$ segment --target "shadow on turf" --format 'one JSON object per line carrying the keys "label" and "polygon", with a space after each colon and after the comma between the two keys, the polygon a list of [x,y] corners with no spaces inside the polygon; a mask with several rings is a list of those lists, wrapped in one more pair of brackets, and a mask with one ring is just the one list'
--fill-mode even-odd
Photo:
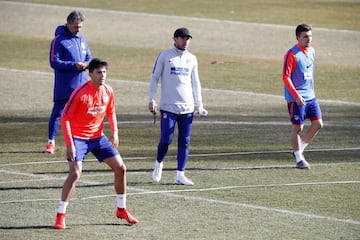
{"label": "shadow on turf", "polygon": [[0,154],[33,154],[44,153],[44,151],[0,151]]}
{"label": "shadow on turf", "polygon": [[[187,171],[242,171],[257,170],[280,169],[296,169],[296,166],[288,165],[284,165],[280,166],[269,166],[249,167],[227,168],[188,168]],[[54,189],[62,189],[62,186],[46,186],[42,187],[32,186],[24,186],[22,187],[0,187],[0,191],[17,190],[33,190]],[[77,188],[81,188],[104,187],[109,187],[113,186],[113,182],[109,183],[93,184],[81,185],[75,187]],[[128,182],[127,185],[130,186],[136,186],[140,185],[142,186],[155,184],[150,181],[148,182]],[[137,169],[135,170],[127,170],[127,172],[152,172],[152,169]],[[83,172],[110,172],[113,170],[83,170]],[[33,174],[57,174],[62,173],[66,174],[69,172],[42,172]],[[168,169],[163,169],[163,171],[176,171],[176,168],[166,168]],[[173,185],[173,183],[164,183],[163,185]]]}
{"label": "shadow on turf", "polygon": [[[83,168],[82,173],[98,173],[107,172],[111,173],[113,171],[110,169],[84,169]],[[45,175],[54,174],[68,174],[68,171],[53,171],[49,172],[49,171],[47,172],[33,172],[33,174]],[[131,173],[132,172],[149,172],[153,170],[151,169],[127,169],[127,172]],[[175,169],[164,169],[164,171],[177,170]]]}
{"label": "shadow on turf", "polygon": [[34,229],[54,229],[54,227],[52,226],[18,226],[14,227],[10,226],[11,227],[0,227],[1,230],[19,230]]}
{"label": "shadow on turf", "polygon": [[[63,186],[46,186],[42,187],[32,186],[25,186],[23,187],[0,187],[0,191],[17,190],[35,190],[52,189],[62,189]],[[113,183],[104,183],[100,184],[82,185],[76,186],[76,188],[83,188],[100,187],[104,187],[113,186]]]}
{"label": "shadow on turf", "polygon": [[[42,187],[32,186],[23,186],[21,187],[0,187],[0,192],[2,191],[21,190],[35,190],[54,189],[61,189],[64,187],[62,186],[46,186]],[[104,183],[102,184],[81,185],[75,187],[77,188],[83,188],[102,187],[112,187],[115,185],[112,183]],[[139,186],[139,185],[143,186],[147,185],[151,185],[154,184],[150,181],[148,182],[128,182],[127,185],[130,186]],[[165,184],[168,185],[172,185],[170,184]]]}
{"label": "shadow on turf", "polygon": [[[258,170],[279,169],[287,169],[296,168],[295,165],[281,165],[277,166],[273,165],[275,166],[266,166],[248,167],[244,167],[222,168],[197,168],[199,167],[193,168],[186,168],[186,171],[233,171],[254,170]],[[81,172],[84,173],[93,173],[106,172],[110,172],[111,174],[112,170],[110,169],[85,169]],[[130,173],[153,172],[153,169],[144,168],[142,169],[127,169],[127,172]],[[68,174],[68,171],[53,171],[51,172],[34,172],[33,174],[45,175],[54,174]],[[165,168],[164,167],[163,172],[175,171],[178,169],[174,168]]]}
{"label": "shadow on turf", "polygon": [[[18,230],[35,229],[51,229],[55,230],[53,225],[44,225],[42,226],[14,226],[4,227],[0,227],[0,230]],[[71,227],[93,226],[133,226],[132,224],[124,223],[97,223],[93,224],[75,224],[68,226],[67,226],[65,230],[69,230],[73,228]]]}

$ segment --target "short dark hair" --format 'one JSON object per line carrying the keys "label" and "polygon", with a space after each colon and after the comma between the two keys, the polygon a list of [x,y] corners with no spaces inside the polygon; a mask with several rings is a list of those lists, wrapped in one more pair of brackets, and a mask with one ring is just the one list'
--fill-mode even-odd
{"label": "short dark hair", "polygon": [[74,23],[75,21],[79,21],[84,22],[85,18],[85,16],[79,11],[73,11],[68,15],[67,20],[67,22],[70,23]]}
{"label": "short dark hair", "polygon": [[301,24],[297,26],[295,32],[297,37],[300,36],[301,32],[307,32],[312,30],[312,26],[308,24]]}
{"label": "short dark hair", "polygon": [[93,72],[93,70],[97,68],[104,67],[107,69],[108,65],[109,64],[105,61],[99,58],[94,58],[90,61],[89,66],[89,72]]}

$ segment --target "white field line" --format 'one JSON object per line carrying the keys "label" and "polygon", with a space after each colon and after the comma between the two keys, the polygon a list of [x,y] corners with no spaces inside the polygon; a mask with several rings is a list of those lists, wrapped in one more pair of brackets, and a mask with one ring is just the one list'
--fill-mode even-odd
{"label": "white field line", "polygon": [[[128,195],[143,195],[161,193],[193,192],[211,191],[220,190],[227,190],[245,188],[258,188],[275,187],[298,186],[319,185],[342,184],[353,184],[360,183],[360,181],[352,180],[342,181],[318,182],[310,182],[292,183],[270,184],[249,185],[229,186],[212,188],[198,189],[192,189],[170,190],[153,191],[143,190],[138,190],[134,188],[135,191],[142,191],[139,193],[128,193]],[[36,178],[38,179],[21,180],[1,181],[0,184],[7,184],[20,183],[31,182],[54,181],[65,180],[66,177],[54,177],[43,175],[13,171],[6,170],[0,169],[0,173],[12,175],[17,175]],[[92,184],[97,185],[103,183],[84,180],[84,178],[89,177],[109,176],[113,176],[113,173],[98,174],[83,175],[81,180],[79,181],[88,184]],[[210,169],[213,170],[221,170],[228,171],[226,170],[251,169],[249,170],[255,169],[266,168],[266,166],[260,166],[258,167],[232,168],[222,168]],[[110,196],[115,196],[112,194],[110,195],[103,195],[86,197],[80,198],[83,199],[100,198]],[[142,171],[142,173],[148,174],[149,171]],[[342,165],[350,164],[354,164],[354,163],[342,163]],[[324,165],[335,165],[333,164],[321,164]],[[355,163],[356,164],[360,164],[360,163]]]}
{"label": "white field line", "polygon": [[211,199],[200,197],[187,196],[172,194],[170,192],[169,196],[181,198],[186,198],[187,200],[191,200],[210,203],[227,205],[240,207],[248,209],[252,209],[257,210],[275,213],[278,213],[293,216],[299,216],[304,218],[317,219],[324,220],[332,222],[337,222],[358,225],[360,225],[360,221],[351,219],[342,219],[329,216],[325,216],[308,213],[307,213],[276,208],[272,208],[261,206],[250,204],[235,202],[224,201],[215,199]]}
{"label": "white field line", "polygon": [[[336,181],[332,182],[315,182],[293,183],[279,184],[257,185],[250,185],[230,186],[213,188],[193,189],[170,190],[158,191],[151,191],[130,187],[127,188],[138,192],[134,193],[127,193],[128,196],[137,195],[162,194],[170,197],[185,198],[191,200],[211,203],[218,204],[228,205],[240,207],[248,209],[253,209],[263,211],[272,212],[294,216],[298,216],[306,218],[315,219],[325,220],[333,222],[338,222],[351,224],[360,225],[360,221],[349,219],[341,219],[329,216],[325,216],[289,210],[276,208],[272,208],[256,205],[236,202],[232,202],[206,198],[201,197],[187,196],[182,195],[179,193],[190,192],[197,192],[216,191],[237,189],[250,188],[259,188],[297,186],[325,185],[344,184],[356,184],[360,183],[360,181]],[[16,200],[0,201],[0,204],[19,203],[29,202],[52,201],[58,201],[58,199],[23,199],[21,200]],[[87,200],[110,197],[115,197],[115,193],[110,195],[102,195],[92,196],[80,198],[73,198],[72,201]],[[101,183],[85,181],[86,183],[91,184],[99,184]],[[18,174],[18,172],[14,172],[14,174]],[[5,172],[10,174],[10,171]]]}
{"label": "white field line", "polygon": [[[42,180],[46,180],[51,179],[51,177],[43,175],[34,174],[30,173],[27,173],[15,171],[10,171],[2,169],[0,169],[0,173],[13,175],[17,175],[29,177],[40,178]],[[55,179],[57,178],[52,178]]]}
{"label": "white field line", "polygon": [[[294,26],[275,24],[262,23],[246,22],[240,21],[224,20],[208,18],[191,17],[183,16],[178,16],[162,14],[147,13],[139,12],[121,11],[105,9],[101,9],[89,8],[82,7],[78,9],[89,11],[87,12],[107,13],[123,15],[134,16],[142,16],[158,18],[171,19],[177,19],[185,21],[194,21],[212,23],[222,23],[238,25],[255,26],[261,26],[273,28],[282,28],[289,29],[293,30]],[[30,6],[35,7],[37,6],[46,8],[61,9],[69,9],[69,6],[65,6],[49,4],[35,3],[30,3],[11,1],[0,1],[7,4],[23,6]],[[356,33],[360,32],[360,31],[353,30],[339,29],[317,28],[317,31],[335,32],[344,33]]]}
{"label": "white field line", "polygon": [[[283,214],[294,216],[298,216],[306,218],[317,219],[325,220],[333,222],[338,222],[351,224],[360,225],[360,221],[351,219],[342,219],[329,216],[325,216],[307,213],[276,208],[272,208],[251,204],[218,200],[201,197],[191,196],[185,196],[178,193],[197,192],[218,191],[238,189],[261,188],[287,187],[292,186],[309,186],[314,185],[318,186],[323,185],[353,184],[359,184],[360,181],[334,181],[332,182],[314,182],[292,183],[279,184],[257,185],[251,185],[229,186],[213,188],[193,189],[170,190],[156,191],[147,191],[149,190],[131,188],[131,189],[140,192],[134,193],[127,193],[128,196],[140,195],[163,194],[170,197],[183,198],[190,200],[219,204],[242,207],[243,208],[252,209]],[[111,197],[115,197],[115,193],[111,195],[106,195],[92,196],[79,199],[80,200],[93,199]]]}
{"label": "white field line", "polygon": [[[341,181],[319,182],[304,182],[294,183],[274,184],[270,184],[250,185],[228,186],[212,188],[195,189],[191,189],[169,190],[163,190],[155,191],[141,190],[141,192],[133,193],[128,193],[128,195],[146,195],[151,194],[170,193],[191,192],[197,192],[216,191],[227,190],[249,188],[272,188],[279,187],[300,186],[309,186],[314,185],[318,186],[323,185],[328,185],[349,184],[359,184],[360,182],[360,181],[356,181],[350,180],[352,181]],[[91,196],[93,197],[89,197],[81,198],[82,199],[86,199],[102,197],[103,196]],[[115,196],[113,195],[105,195],[108,196]],[[140,190],[135,190],[138,191]]]}
{"label": "white field line", "polygon": [[[224,156],[247,155],[267,154],[286,153],[290,153],[290,150],[276,150],[274,151],[263,151],[241,152],[232,152],[212,153],[190,154],[189,153],[189,157],[209,157]],[[0,164],[0,167],[14,166],[29,165],[55,164],[62,163],[66,163],[66,161],[62,159],[63,160],[58,160],[35,162],[9,163]],[[346,151],[359,151],[360,147],[356,147],[352,148],[345,148],[323,149],[309,149],[305,152],[323,152]],[[250,169],[273,168],[277,168],[275,167],[282,168],[289,167],[289,165],[278,165],[274,166],[256,166],[250,167],[228,168],[217,168],[223,170],[235,170],[246,169],[246,168]],[[344,164],[360,164],[360,162],[340,162],[338,163],[311,164],[314,166],[319,166],[336,165],[336,166]],[[145,160],[152,159],[152,157],[127,157],[129,158],[124,157],[123,159],[124,161],[139,160]],[[89,158],[84,161],[87,162],[97,162],[97,159],[93,158]],[[167,158],[176,158],[176,155],[168,155]]]}
{"label": "white field line", "polygon": [[[262,165],[261,166],[243,167],[216,168],[198,168],[193,170],[188,168],[188,172],[197,171],[242,171],[251,170],[272,169],[276,169],[295,168],[295,165],[270,165],[266,166]],[[12,184],[17,183],[33,182],[52,181],[57,181],[60,179],[65,179],[65,177],[60,178],[58,177],[43,177],[40,179],[18,180],[4,181],[0,181],[0,185]],[[346,166],[359,165],[360,162],[339,162],[337,163],[329,163],[311,164],[312,167],[317,167],[321,166],[325,167],[336,166],[334,167],[341,166]],[[82,174],[82,179],[89,177],[104,177],[113,176],[112,172],[107,173],[96,174],[86,175]],[[149,170],[139,171],[134,172],[128,171],[126,175],[142,175],[146,174],[147,175],[153,170],[149,168]],[[37,178],[40,176],[35,174],[27,174],[11,171],[11,174],[16,175],[31,177]],[[0,171],[1,172],[10,174],[10,170],[6,172],[1,170]]]}
{"label": "white field line", "polygon": [[[285,126],[290,125],[289,121],[277,121],[279,122],[271,121],[262,122],[252,121],[247,122],[243,121],[212,121],[202,120],[200,121],[194,121],[194,123],[192,124],[199,125],[208,125],[206,124],[215,125],[242,125],[263,126]],[[44,121],[40,121],[38,122],[8,122],[0,123],[0,126],[14,126],[19,125],[17,126],[36,125],[45,125],[49,123]],[[325,123],[324,126],[327,127],[341,127],[360,128],[360,124],[353,124],[331,123]],[[127,124],[148,124],[153,121],[122,121],[121,120],[117,123],[122,125]],[[309,125],[308,121],[305,125]],[[106,125],[109,122],[105,122]]]}
{"label": "white field line", "polygon": [[[201,88],[204,91],[212,92],[216,93],[231,94],[239,94],[243,95],[256,96],[269,97],[279,99],[283,99],[283,96],[279,95],[260,93],[249,92],[232,90],[220,89]],[[37,71],[31,70],[11,69],[0,67],[0,71],[19,73],[24,73],[38,75],[53,76],[53,73],[51,72]],[[319,99],[319,102],[348,105],[360,106],[360,102],[352,102],[336,100]],[[135,84],[146,86],[148,86],[148,82],[141,81],[137,81],[118,79],[107,79],[110,81]],[[32,80],[35,81],[36,79]]]}
{"label": "white field line", "polygon": [[[193,170],[188,168],[188,171],[232,171],[249,170],[272,169],[278,169],[291,168],[295,168],[294,164],[289,165],[269,165],[236,167],[206,168],[197,168]],[[310,164],[314,167],[322,166],[326,167],[327,166],[336,166],[359,165],[360,162],[339,162],[335,163],[326,163]],[[50,164],[55,162],[38,162],[34,163],[2,164],[0,167],[17,166],[25,165],[46,164]],[[134,172],[128,171],[126,175],[134,175],[147,174],[153,170],[149,168],[149,170],[139,171]],[[21,182],[26,182],[27,180],[23,180],[15,181],[0,181],[0,184],[5,184]],[[104,173],[100,174],[93,174],[90,176],[94,177],[105,176],[109,176],[114,175],[111,173]],[[19,172],[18,175],[32,177],[37,177],[40,175],[35,174],[31,174],[23,173]],[[45,177],[37,180],[28,180],[30,181],[41,181],[45,180],[48,181],[54,179],[54,180],[58,178],[51,178]],[[54,161],[57,163],[65,163],[65,160],[61,161]],[[86,162],[95,162],[98,160],[94,159]],[[5,170],[0,170],[0,172],[7,173]],[[14,171],[10,174],[16,174]],[[151,157],[146,159],[152,159]]]}

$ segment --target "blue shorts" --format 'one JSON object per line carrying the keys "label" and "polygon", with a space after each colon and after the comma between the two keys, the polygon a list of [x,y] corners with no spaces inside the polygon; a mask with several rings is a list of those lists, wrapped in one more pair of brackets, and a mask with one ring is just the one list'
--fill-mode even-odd
{"label": "blue shorts", "polygon": [[290,121],[295,125],[300,125],[304,124],[306,118],[312,120],[310,121],[322,119],[322,115],[320,107],[316,98],[313,99],[308,101],[307,100],[305,105],[303,106],[298,106],[296,102],[288,102],[288,109],[290,117]]}
{"label": "blue shorts", "polygon": [[85,156],[90,152],[94,154],[94,155],[100,163],[101,162],[106,159],[114,156],[119,155],[119,153],[117,149],[113,147],[111,143],[106,136],[104,136],[104,135],[100,137],[95,139],[87,140],[77,138],[73,138],[73,141],[75,146],[76,152],[75,161],[83,161],[85,160]]}

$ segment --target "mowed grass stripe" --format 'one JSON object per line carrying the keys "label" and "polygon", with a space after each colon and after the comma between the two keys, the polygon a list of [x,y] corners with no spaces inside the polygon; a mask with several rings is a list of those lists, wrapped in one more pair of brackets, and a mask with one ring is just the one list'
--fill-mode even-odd
{"label": "mowed grass stripe", "polygon": [[[278,95],[261,93],[232,90],[220,89],[206,88],[202,88],[204,94],[208,93],[208,92],[212,93],[223,94],[235,94],[252,96],[268,98],[274,98],[275,102],[278,98],[279,99],[283,100],[283,96]],[[0,71],[6,73],[11,72],[15,74],[25,74],[28,76],[34,75],[34,76],[38,75],[45,76],[47,79],[43,79],[34,77],[29,77],[33,80],[30,81],[42,81],[40,82],[49,81],[49,82],[53,81],[53,72],[48,72],[32,70],[12,69],[0,67]],[[108,79],[109,84],[116,83],[127,84],[132,86],[136,85],[145,88],[143,89],[146,93],[148,86],[147,82],[122,79]],[[336,104],[343,105],[341,104],[348,105],[360,106],[360,102],[341,101],[337,100],[325,99],[319,99],[320,102]],[[28,81],[27,79],[23,79],[24,81]]]}
{"label": "mowed grass stripe", "polygon": [[[177,27],[185,25],[191,29],[194,37],[191,47],[195,53],[218,54],[233,56],[243,56],[264,59],[282,59],[285,52],[295,41],[294,30],[287,26],[279,25],[246,23],[234,21],[226,21],[222,20],[163,15],[155,14],[141,14],[137,13],[85,8],[78,8],[84,11],[87,17],[85,26],[83,31],[90,42],[104,43],[112,45],[158,49],[168,48],[172,44],[171,37]],[[0,12],[5,20],[0,23],[0,34],[28,36],[51,39],[55,27],[63,22],[69,11],[74,8],[54,5],[2,2]],[[360,31],[345,31],[321,29],[314,29],[314,45],[317,51],[318,64],[324,63],[338,65],[360,66],[360,51],[358,44],[360,40]],[[34,18],[34,14],[39,17]],[[17,17],[21,15],[21,20]],[[25,20],[26,25],[22,24]]]}

